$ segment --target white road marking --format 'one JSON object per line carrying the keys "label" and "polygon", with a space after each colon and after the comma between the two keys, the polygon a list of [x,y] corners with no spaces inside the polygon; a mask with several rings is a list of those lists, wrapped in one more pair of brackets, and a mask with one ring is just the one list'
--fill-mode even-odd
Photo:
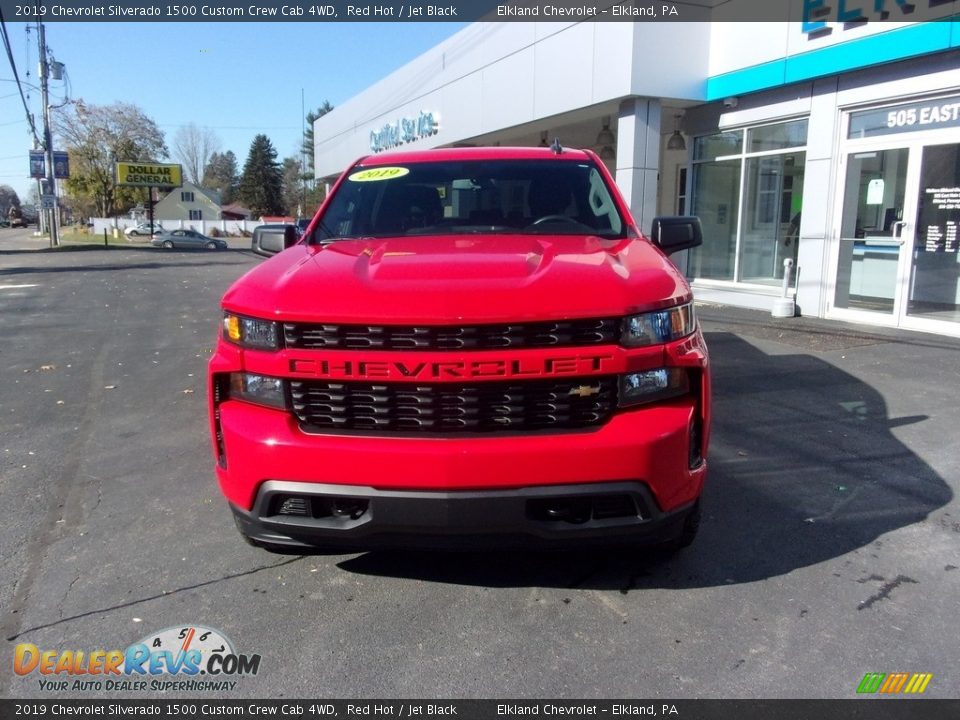
{"label": "white road marking", "polygon": [[20,284],[16,285],[0,285],[0,290],[4,290],[17,289],[37,287],[40,286],[37,284]]}

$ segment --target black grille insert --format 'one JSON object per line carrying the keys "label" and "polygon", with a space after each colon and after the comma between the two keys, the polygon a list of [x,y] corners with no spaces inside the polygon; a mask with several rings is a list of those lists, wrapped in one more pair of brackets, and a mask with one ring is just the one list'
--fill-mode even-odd
{"label": "black grille insert", "polygon": [[382,326],[290,323],[283,325],[285,347],[300,349],[346,349],[454,351],[465,350],[583,346],[619,343],[621,322],[619,318],[601,318],[529,323],[455,326]]}
{"label": "black grille insert", "polygon": [[294,414],[307,430],[430,433],[468,432],[511,432],[547,429],[583,428],[603,424],[612,415],[617,403],[617,382],[613,376],[578,378],[564,381],[490,382],[467,384],[364,383],[315,381],[291,381]]}

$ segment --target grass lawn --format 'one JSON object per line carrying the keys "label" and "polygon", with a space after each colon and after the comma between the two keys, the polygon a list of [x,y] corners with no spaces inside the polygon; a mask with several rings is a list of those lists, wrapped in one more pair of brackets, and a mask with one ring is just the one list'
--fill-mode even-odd
{"label": "grass lawn", "polygon": [[[138,237],[131,241],[121,232],[115,238],[111,232],[107,233],[105,242],[104,233],[92,233],[87,228],[74,226],[65,226],[60,228],[60,236],[61,246],[74,247],[79,245],[88,246],[99,246],[150,247],[149,237]],[[48,235],[43,235],[43,239],[49,239]]]}

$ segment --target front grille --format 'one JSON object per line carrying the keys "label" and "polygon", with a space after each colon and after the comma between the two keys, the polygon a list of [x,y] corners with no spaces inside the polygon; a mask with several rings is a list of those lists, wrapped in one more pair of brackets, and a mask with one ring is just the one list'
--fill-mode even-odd
{"label": "front grille", "polygon": [[306,349],[434,350],[443,351],[519,348],[532,348],[612,344],[620,341],[620,318],[600,318],[530,323],[456,326],[382,326],[288,323],[283,326],[285,346],[291,348]]}
{"label": "front grille", "polygon": [[384,384],[295,381],[290,382],[294,413],[306,429],[320,431],[355,431],[429,433],[467,432],[511,432],[547,429],[583,428],[603,424],[612,415],[617,403],[617,380],[613,377],[604,376],[561,381],[489,382],[461,385],[400,383]]}

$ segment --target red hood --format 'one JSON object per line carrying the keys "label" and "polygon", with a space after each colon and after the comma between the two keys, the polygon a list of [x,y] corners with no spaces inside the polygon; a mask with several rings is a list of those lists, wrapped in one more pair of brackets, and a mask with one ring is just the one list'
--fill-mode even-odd
{"label": "red hood", "polygon": [[294,246],[250,271],[225,294],[223,307],[237,313],[264,317],[264,308],[271,308],[278,319],[345,323],[434,324],[466,320],[475,323],[613,316],[668,306],[691,298],[688,284],[673,264],[645,240],[613,241],[581,236],[475,236],[430,236],[383,239],[344,240],[325,246]]}

